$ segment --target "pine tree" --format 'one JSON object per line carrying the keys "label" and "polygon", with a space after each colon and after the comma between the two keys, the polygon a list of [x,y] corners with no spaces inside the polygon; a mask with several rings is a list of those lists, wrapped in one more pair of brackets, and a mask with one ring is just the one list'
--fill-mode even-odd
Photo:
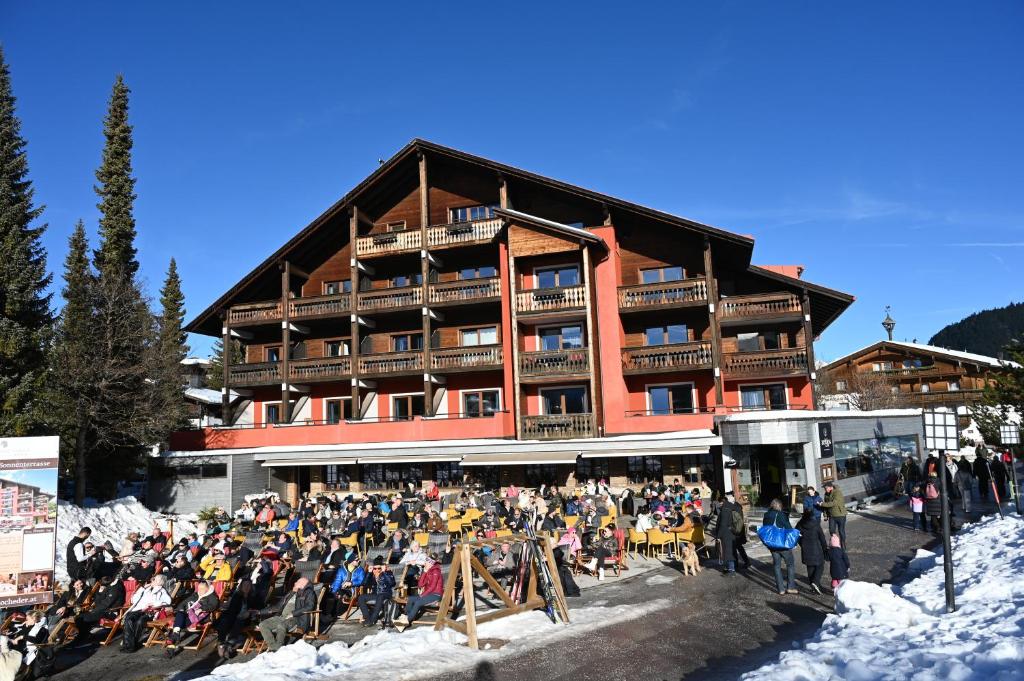
{"label": "pine tree", "polygon": [[[210,363],[207,375],[206,385],[210,388],[216,390],[220,390],[224,387],[223,372],[223,338],[219,338],[211,345]],[[229,364],[239,364],[244,362],[244,348],[240,342],[236,339],[232,339],[231,344],[231,353],[229,359]]]}
{"label": "pine tree", "polygon": [[158,320],[157,339],[153,346],[155,353],[152,364],[154,368],[153,381],[156,413],[160,421],[160,430],[165,435],[185,425],[187,416],[183,392],[184,374],[181,362],[187,355],[186,335],[183,330],[184,320],[184,297],[181,291],[181,284],[175,261],[171,258],[160,299],[162,310]]}
{"label": "pine tree", "polygon": [[135,180],[132,176],[131,156],[133,144],[132,127],[128,122],[128,96],[130,92],[121,75],[117,75],[104,122],[105,145],[100,166],[95,175],[99,184],[94,188],[100,199],[98,206],[101,213],[100,231],[101,244],[94,257],[96,267],[102,277],[112,272],[112,268],[119,268],[129,278],[134,277],[139,267],[136,257],[135,241],[136,231],[133,210],[135,197],[134,190]]}
{"label": "pine tree", "polygon": [[19,436],[39,432],[41,424],[41,395],[45,373],[47,338],[53,321],[50,306],[51,296],[45,292],[51,280],[46,270],[46,253],[40,241],[46,225],[31,226],[42,212],[42,207],[33,207],[33,189],[29,180],[24,138],[20,136],[20,123],[15,114],[15,100],[12,90],[9,69],[0,48],[0,436]]}
{"label": "pine tree", "polygon": [[990,383],[985,387],[981,401],[970,409],[972,415],[987,444],[1000,443],[999,432],[1000,425],[1010,422],[1024,412],[1024,340],[1013,340],[1003,348],[1002,354],[1007,363],[1000,370],[992,372]]}

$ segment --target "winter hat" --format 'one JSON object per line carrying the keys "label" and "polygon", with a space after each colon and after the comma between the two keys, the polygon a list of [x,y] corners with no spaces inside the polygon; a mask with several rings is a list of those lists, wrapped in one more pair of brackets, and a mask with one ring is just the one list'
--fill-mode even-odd
{"label": "winter hat", "polygon": [[372,562],[373,567],[383,566],[384,564],[383,558],[380,556],[378,556],[374,558],[373,563]]}

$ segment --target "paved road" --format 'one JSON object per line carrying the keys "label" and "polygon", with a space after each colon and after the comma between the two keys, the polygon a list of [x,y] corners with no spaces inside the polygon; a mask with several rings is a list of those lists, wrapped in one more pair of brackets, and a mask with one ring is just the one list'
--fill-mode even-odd
{"label": "paved road", "polygon": [[[570,607],[583,607],[599,601],[608,606],[668,598],[674,605],[646,617],[587,631],[583,636],[559,640],[556,645],[516,657],[490,661],[460,675],[445,674],[444,679],[572,679],[664,679],[673,681],[731,679],[774,658],[781,651],[813,633],[833,607],[831,595],[817,596],[801,586],[801,595],[778,596],[775,592],[770,559],[755,557],[753,569],[728,577],[708,568],[695,577],[682,578],[674,565],[668,565],[630,577],[609,580],[601,587],[584,589],[582,598],[570,600]],[[848,523],[849,552],[856,579],[881,583],[899,579],[907,561],[919,547],[934,542],[933,536],[910,530],[910,517],[902,504],[878,507],[854,515]],[[203,653],[185,652],[169,662],[157,650],[145,649],[133,655],[122,655],[116,650],[84,646],[61,655],[61,672],[52,678],[62,681],[92,681],[111,678],[136,680],[172,677],[176,681],[202,676],[216,661],[214,646],[207,646]],[[354,642],[366,633],[353,623],[332,627],[332,638]]]}

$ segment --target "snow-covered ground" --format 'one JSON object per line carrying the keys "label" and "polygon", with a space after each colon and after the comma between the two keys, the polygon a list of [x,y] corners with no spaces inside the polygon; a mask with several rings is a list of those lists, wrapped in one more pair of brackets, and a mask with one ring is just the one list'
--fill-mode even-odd
{"label": "snow-covered ground", "polygon": [[113,544],[115,551],[119,552],[123,541],[130,531],[137,531],[144,535],[150,533],[155,525],[166,531],[170,528],[170,519],[174,520],[174,539],[198,530],[195,515],[177,516],[167,516],[151,511],[133,497],[125,497],[93,507],[83,508],[62,500],[58,501],[55,571],[55,580],[66,584],[68,580],[66,569],[66,548],[71,539],[86,525],[92,529],[91,541],[98,545],[108,540]]}
{"label": "snow-covered ground", "polygon": [[581,631],[636,618],[671,606],[670,599],[660,599],[629,606],[589,607],[570,610],[571,624],[552,624],[545,614],[537,611],[513,616],[478,626],[478,634],[481,639],[500,639],[508,643],[497,649],[472,650],[465,645],[466,637],[449,629],[437,632],[430,626],[416,627],[400,634],[382,631],[366,637],[349,648],[342,642],[329,643],[318,649],[305,642],[298,642],[284,647],[276,653],[264,653],[245,663],[226,665],[218,668],[209,676],[203,678],[209,681],[263,681],[270,679],[289,681],[305,681],[311,679],[342,679],[352,681],[386,679],[396,681],[437,675],[514,655],[573,636],[581,636]]}
{"label": "snow-covered ground", "polygon": [[945,613],[944,573],[941,557],[921,550],[909,567],[922,573],[900,589],[847,580],[837,590],[837,614],[828,616],[816,636],[795,649],[782,653],[778,661],[742,676],[743,681],[821,681],[838,678],[853,681],[912,679],[916,681],[981,679],[996,681],[1024,678],[1024,520],[1014,514],[1003,519],[993,515],[966,527],[952,539],[957,612]]}

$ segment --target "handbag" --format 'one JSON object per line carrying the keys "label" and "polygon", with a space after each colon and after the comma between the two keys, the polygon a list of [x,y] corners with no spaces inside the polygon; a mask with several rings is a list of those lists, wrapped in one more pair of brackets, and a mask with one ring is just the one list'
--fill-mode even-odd
{"label": "handbag", "polygon": [[764,545],[771,550],[790,550],[794,548],[799,541],[801,534],[799,530],[782,528],[777,525],[777,515],[776,520],[772,525],[762,525],[757,531],[759,537]]}

